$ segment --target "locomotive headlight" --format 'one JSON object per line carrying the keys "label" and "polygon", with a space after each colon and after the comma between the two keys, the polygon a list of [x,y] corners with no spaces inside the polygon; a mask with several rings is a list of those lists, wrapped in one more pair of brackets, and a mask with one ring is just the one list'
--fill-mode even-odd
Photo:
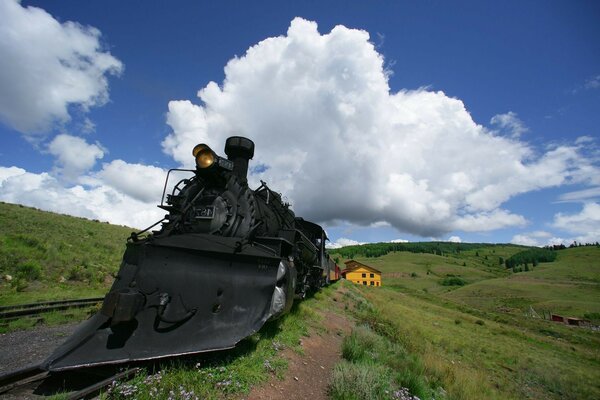
{"label": "locomotive headlight", "polygon": [[215,153],[210,149],[210,147],[205,144],[199,144],[194,147],[192,153],[195,158],[197,167],[203,169],[207,168],[211,166],[215,163],[217,157]]}
{"label": "locomotive headlight", "polygon": [[215,161],[216,158],[214,153],[209,149],[204,149],[206,150],[201,150],[196,156],[196,165],[200,168],[204,169],[209,167],[213,165]]}

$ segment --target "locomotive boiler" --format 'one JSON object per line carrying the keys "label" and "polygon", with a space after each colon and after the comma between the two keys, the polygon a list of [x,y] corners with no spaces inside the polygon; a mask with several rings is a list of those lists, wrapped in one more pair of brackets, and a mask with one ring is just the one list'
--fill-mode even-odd
{"label": "locomotive boiler", "polygon": [[168,212],[159,229],[146,235],[134,234],[128,240],[120,270],[98,313],[80,325],[77,331],[44,362],[44,369],[55,371],[95,365],[143,360],[232,348],[241,340],[259,330],[267,320],[279,317],[289,311],[295,298],[301,298],[330,280],[332,263],[325,251],[326,234],[319,225],[296,217],[280,194],[270,189],[264,182],[255,190],[249,189],[247,178],[249,160],[254,156],[254,143],[247,138],[236,136],[227,139],[225,147],[226,158],[218,155],[206,144],[194,146],[195,170],[189,170],[191,177],[181,180],[159,206]]}

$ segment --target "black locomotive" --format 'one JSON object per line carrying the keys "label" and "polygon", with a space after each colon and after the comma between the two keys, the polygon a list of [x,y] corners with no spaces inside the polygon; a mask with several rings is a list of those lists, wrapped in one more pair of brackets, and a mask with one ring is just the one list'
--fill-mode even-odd
{"label": "black locomotive", "polygon": [[248,162],[254,156],[254,143],[245,137],[229,137],[225,146],[226,158],[220,157],[204,143],[192,149],[197,165],[191,178],[181,180],[160,206],[168,212],[159,230],[145,236],[131,234],[118,275],[99,312],[80,326],[78,330],[44,362],[45,369],[55,371],[93,365],[149,359],[231,348],[244,338],[259,330],[267,320],[278,317],[289,311],[295,298],[299,298],[329,282],[334,266],[325,251],[326,234],[319,225],[296,217],[278,193],[273,191],[263,182],[257,190],[250,190],[247,181]]}

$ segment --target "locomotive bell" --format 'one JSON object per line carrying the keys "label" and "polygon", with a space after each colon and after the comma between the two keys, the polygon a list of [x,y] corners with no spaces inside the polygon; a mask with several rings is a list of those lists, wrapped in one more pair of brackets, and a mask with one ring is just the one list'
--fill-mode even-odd
{"label": "locomotive bell", "polygon": [[239,136],[233,136],[226,139],[225,152],[228,157],[234,164],[233,172],[245,183],[247,179],[248,161],[254,157],[254,142],[247,138]]}

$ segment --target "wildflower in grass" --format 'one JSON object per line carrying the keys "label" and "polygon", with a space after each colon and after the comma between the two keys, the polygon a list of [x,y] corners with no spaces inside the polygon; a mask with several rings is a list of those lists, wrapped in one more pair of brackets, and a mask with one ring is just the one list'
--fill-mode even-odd
{"label": "wildflower in grass", "polygon": [[411,395],[407,388],[401,388],[398,390],[394,391],[392,399],[403,400],[421,400],[416,396]]}
{"label": "wildflower in grass", "polygon": [[230,385],[231,385],[232,381],[230,380],[223,380],[225,381],[221,381],[216,384],[219,387],[226,387]]}
{"label": "wildflower in grass", "polygon": [[157,384],[161,382],[162,376],[161,372],[159,370],[159,372],[153,375],[148,375],[144,380],[144,384],[149,385],[151,385],[155,383]]}
{"label": "wildflower in grass", "polygon": [[137,393],[138,389],[136,385],[135,385],[124,383],[118,387],[118,394],[119,394],[124,397],[134,396]]}

